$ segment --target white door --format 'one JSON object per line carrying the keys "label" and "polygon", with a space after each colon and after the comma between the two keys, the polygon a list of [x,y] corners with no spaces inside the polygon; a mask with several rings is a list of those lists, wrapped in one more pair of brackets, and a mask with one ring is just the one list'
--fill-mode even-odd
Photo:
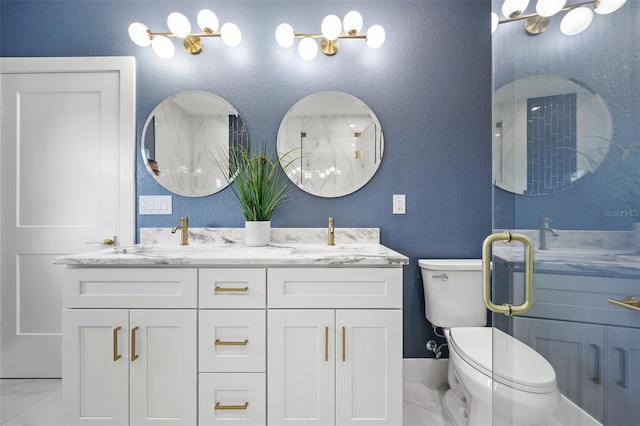
{"label": "white door", "polygon": [[337,310],[336,315],[336,425],[386,425],[393,426],[402,424],[402,394],[397,390],[402,388],[402,312],[398,310]]}
{"label": "white door", "polygon": [[334,353],[334,310],[270,310],[268,314],[268,333],[269,338],[268,351],[268,425],[334,425],[334,368],[335,364]]}
{"label": "white door", "polygon": [[1,112],[0,186],[2,191],[0,209],[0,295],[2,312],[0,376],[4,378],[19,377],[61,377],[61,349],[62,267],[52,263],[55,256],[101,248],[100,245],[86,245],[115,235],[124,244],[133,244],[135,236],[135,58],[107,58],[0,58]]}
{"label": "white door", "polygon": [[129,311],[112,309],[65,309],[62,314],[64,347],[63,368],[64,373],[63,388],[63,417],[67,425],[112,425],[116,426],[128,424],[129,408]]}
{"label": "white door", "polygon": [[130,402],[130,426],[161,424],[177,426],[194,426],[197,422],[197,310],[156,310],[130,310],[130,318]]}

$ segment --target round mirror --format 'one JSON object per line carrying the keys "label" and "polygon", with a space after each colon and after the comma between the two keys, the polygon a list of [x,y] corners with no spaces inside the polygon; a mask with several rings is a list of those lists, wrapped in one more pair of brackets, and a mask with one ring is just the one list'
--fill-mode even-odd
{"label": "round mirror", "polygon": [[158,183],[168,190],[176,194],[189,197],[200,197],[213,194],[225,188],[228,184],[228,171],[220,169],[217,159],[228,154],[230,146],[248,146],[248,135],[243,121],[234,107],[224,99],[216,95],[201,91],[190,91],[176,94],[162,101],[151,113],[146,122],[142,138],[142,156],[149,171]]}
{"label": "round mirror", "polygon": [[301,157],[289,169],[288,178],[303,190],[314,195],[324,197],[339,197],[355,192],[366,184],[376,172],[380,164],[384,148],[383,134],[379,121],[369,107],[363,102],[350,94],[334,91],[313,93],[297,102],[286,114],[279,128],[277,139],[278,150],[281,155],[290,152],[291,158]]}
{"label": "round mirror", "polygon": [[610,112],[601,97],[582,85],[566,77],[550,75],[540,75],[515,80],[495,92],[493,109],[494,125],[493,168],[494,184],[503,189],[517,194],[530,195],[546,195],[562,191],[576,185],[582,177],[591,173],[600,165],[609,151],[612,140],[612,122]]}

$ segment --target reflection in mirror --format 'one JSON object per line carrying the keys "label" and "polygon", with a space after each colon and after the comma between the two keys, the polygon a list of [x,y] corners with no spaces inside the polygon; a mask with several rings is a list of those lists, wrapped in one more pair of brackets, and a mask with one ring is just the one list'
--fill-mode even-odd
{"label": "reflection in mirror", "polygon": [[162,101],[152,112],[147,120],[143,131],[142,148],[143,159],[149,171],[158,183],[168,190],[179,195],[191,197],[200,197],[213,194],[225,188],[228,184],[225,175],[229,172],[221,170],[215,159],[221,155],[228,154],[230,146],[248,146],[248,134],[242,119],[234,107],[224,99],[216,95],[201,91],[191,91],[176,94]]}
{"label": "reflection in mirror", "polygon": [[278,152],[282,154],[295,149],[291,155],[300,156],[297,166],[291,168],[288,174],[289,179],[303,190],[311,194],[323,197],[339,197],[355,192],[366,184],[376,172],[383,156],[384,142],[381,126],[375,115],[365,103],[350,94],[334,91],[327,91],[309,95],[295,104],[285,116],[278,131],[277,142]]}
{"label": "reflection in mirror", "polygon": [[612,139],[612,122],[610,113],[602,98],[587,88],[566,77],[550,75],[539,75],[516,80],[497,90],[494,97],[494,141],[493,152],[494,182],[498,187],[517,194],[530,195],[545,195],[559,192],[572,187],[583,177],[596,169],[608,153]]}

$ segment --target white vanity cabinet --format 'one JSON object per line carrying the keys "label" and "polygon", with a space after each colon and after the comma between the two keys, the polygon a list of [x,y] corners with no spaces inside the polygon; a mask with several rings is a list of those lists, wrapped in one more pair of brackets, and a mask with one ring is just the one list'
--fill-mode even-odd
{"label": "white vanity cabinet", "polygon": [[402,424],[402,267],[409,259],[376,244],[364,257],[329,249],[329,257],[318,257],[317,251],[292,259],[282,247],[214,249],[204,257],[201,251],[158,251],[137,247],[70,256],[60,260],[67,262],[63,298],[63,389],[64,423],[70,425],[201,425],[244,426],[329,425],[382,425],[397,426]]}
{"label": "white vanity cabinet", "polygon": [[369,425],[402,425],[402,268],[273,268],[268,270],[268,373],[268,425]]}
{"label": "white vanity cabinet", "polygon": [[66,271],[62,320],[63,344],[63,400],[65,424],[92,425],[151,425],[155,424],[194,425],[197,421],[196,393],[197,389],[196,363],[197,355],[196,269],[114,268],[71,268]]}
{"label": "white vanity cabinet", "polygon": [[[640,392],[640,383],[637,379],[640,375],[640,325],[637,312],[618,307],[608,302],[608,298],[621,299],[627,294],[637,294],[638,281],[633,278],[605,278],[590,276],[544,274],[538,273],[535,279],[535,307],[524,316],[511,318],[513,335],[533,348],[549,361],[556,372],[558,385],[562,393],[602,423],[608,425],[640,425],[640,407],[637,403]],[[523,277],[519,271],[513,274],[516,299],[521,296]]]}

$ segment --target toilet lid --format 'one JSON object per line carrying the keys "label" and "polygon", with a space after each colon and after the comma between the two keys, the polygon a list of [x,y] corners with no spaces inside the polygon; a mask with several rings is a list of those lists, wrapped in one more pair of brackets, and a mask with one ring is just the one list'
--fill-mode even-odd
{"label": "toilet lid", "polygon": [[[534,350],[518,340],[496,328],[486,327],[461,327],[449,329],[451,347],[463,359],[472,366],[491,378],[493,366],[493,379],[508,386],[539,393],[543,393],[556,387],[556,377],[555,372],[547,360]],[[494,346],[496,347],[495,358],[493,351]],[[493,342],[493,345],[487,345],[486,342]]]}

